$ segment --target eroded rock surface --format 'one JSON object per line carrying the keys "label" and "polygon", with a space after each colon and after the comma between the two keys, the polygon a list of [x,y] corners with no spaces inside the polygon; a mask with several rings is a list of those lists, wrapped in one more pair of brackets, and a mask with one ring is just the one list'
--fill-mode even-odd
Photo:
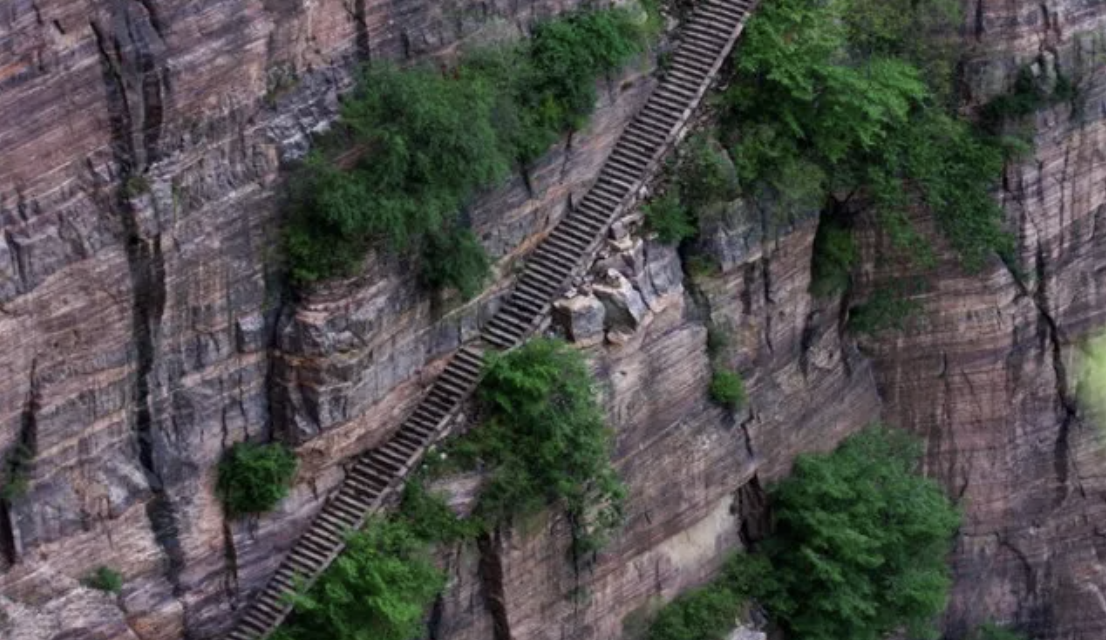
{"label": "eroded rock surface", "polygon": [[[280,275],[278,239],[281,163],[303,155],[312,132],[327,128],[357,58],[451,56],[461,43],[516,35],[537,17],[573,8],[575,0],[457,1],[142,0],[9,2],[0,18],[0,453],[28,442],[35,453],[26,493],[0,514],[0,637],[24,640],[55,637],[158,640],[215,637],[269,573],[342,474],[342,459],[387,435],[441,362],[490,315],[518,260],[582,192],[652,82],[641,68],[604,83],[593,124],[560,144],[531,172],[488,194],[470,214],[482,241],[499,262],[496,283],[466,306],[419,293],[406,265],[371,256],[364,276],[291,298]],[[627,527],[593,562],[569,562],[567,528],[555,510],[446,557],[452,581],[432,616],[438,639],[601,640],[640,633],[651,611],[680,590],[706,580],[727,552],[763,528],[763,486],[785,473],[797,452],[825,449],[879,416],[927,439],[927,468],[960,502],[967,518],[953,558],[958,579],[944,627],[954,639],[985,619],[1013,622],[1046,640],[1098,640],[1106,635],[1104,446],[1076,403],[1070,360],[1082,337],[1106,324],[1106,256],[1099,224],[1106,221],[1106,4],[1071,0],[975,0],[966,2],[964,88],[976,104],[1009,88],[1022,65],[1077,81],[1077,98],[1038,113],[1035,153],[1009,169],[1000,194],[1019,239],[1021,267],[1013,272],[996,260],[980,274],[964,274],[948,256],[927,273],[874,268],[878,236],[869,234],[859,294],[894,276],[921,276],[923,314],[904,331],[857,338],[847,332],[842,299],[814,300],[808,293],[814,218],[782,226],[738,205],[704,240],[720,271],[689,279],[675,251],[641,238],[639,215],[616,224],[609,246],[576,297],[561,304],[569,331],[591,358],[617,438],[618,466],[630,489]],[[213,493],[215,463],[230,443],[274,433],[297,443],[303,469],[291,497],[263,519],[227,523]],[[749,407],[735,415],[711,405],[705,393],[713,365],[740,370],[749,387]],[[127,583],[118,598],[85,588],[78,581],[101,564],[122,571]],[[730,345],[712,365],[706,350],[708,328],[729,332]],[[592,282],[613,270],[616,287]]]}

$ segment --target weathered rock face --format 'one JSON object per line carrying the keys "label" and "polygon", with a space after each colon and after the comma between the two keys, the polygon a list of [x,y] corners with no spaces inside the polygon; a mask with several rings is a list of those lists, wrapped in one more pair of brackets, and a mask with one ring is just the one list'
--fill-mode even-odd
{"label": "weathered rock face", "polygon": [[[342,474],[341,459],[387,435],[444,355],[472,336],[509,280],[512,266],[584,188],[652,82],[636,69],[606,84],[593,123],[554,150],[537,168],[488,195],[469,213],[501,276],[481,298],[464,305],[419,293],[406,265],[372,257],[365,275],[292,300],[282,283],[278,245],[280,163],[304,152],[311,132],[326,127],[357,58],[450,55],[458,43],[515,34],[534,18],[574,7],[576,0],[504,2],[184,0],[15,0],[0,11],[0,454],[26,443],[35,453],[27,492],[0,513],[0,637],[26,640],[55,637],[160,640],[213,637],[230,623],[234,610],[261,584]],[[953,559],[958,580],[945,625],[953,639],[985,618],[1016,622],[1041,639],[1096,640],[1106,635],[1104,449],[1078,410],[1070,363],[1080,337],[1106,323],[1106,251],[1098,232],[1106,201],[1106,4],[1088,1],[977,0],[966,4],[971,55],[963,82],[977,103],[1007,88],[1021,65],[1035,60],[1046,74],[1058,67],[1078,83],[1078,110],[1061,104],[1040,114],[1035,155],[1009,170],[1001,195],[1020,238],[1022,268],[1018,278],[997,262],[981,274],[963,274],[950,258],[922,275],[930,285],[920,319],[903,332],[858,339],[846,333],[840,300],[817,301],[808,294],[814,219],[771,230],[746,212],[709,238],[720,272],[688,280],[674,252],[629,233],[636,219],[615,226],[609,250],[554,317],[591,357],[617,437],[617,464],[630,489],[627,526],[593,564],[569,563],[567,527],[555,511],[448,557],[453,582],[432,617],[438,639],[635,638],[658,603],[705,579],[758,523],[763,484],[782,476],[800,451],[826,449],[879,415],[928,439],[927,469],[961,500],[967,519]],[[278,512],[247,522],[226,522],[213,492],[215,463],[231,442],[275,433],[300,444],[300,482]],[[749,384],[750,409],[732,416],[706,400],[712,365],[737,368]],[[81,587],[78,580],[100,564],[120,570],[128,581],[118,598]],[[706,349],[708,326],[729,333],[730,345],[712,364]],[[862,291],[896,274],[870,263],[862,274]]]}
{"label": "weathered rock face", "polygon": [[[1106,9],[1099,3],[980,2],[974,23],[976,40],[966,76],[977,102],[1009,89],[1019,68],[1032,63],[1036,71],[1054,77],[1058,70],[1079,86],[1074,102],[1056,105],[1036,116],[1035,150],[1030,157],[1008,169],[1000,196],[1019,241],[1019,268],[1013,273],[996,260],[979,274],[966,274],[947,255],[934,270],[920,274],[928,285],[918,319],[904,333],[862,340],[863,350],[873,358],[887,420],[921,434],[928,442],[927,467],[961,503],[966,517],[953,559],[957,580],[945,622],[950,636],[957,638],[987,618],[1013,623],[1035,638],[1093,639],[1106,636],[1106,568],[1103,543],[1106,452],[1095,426],[1084,420],[1077,401],[1072,361],[1081,339],[1106,325],[1103,270],[1106,265],[1106,247],[1097,230],[1106,215]],[[870,285],[888,276],[869,265],[865,276]]]}
{"label": "weathered rock face", "polygon": [[[365,280],[291,306],[279,274],[279,172],[281,161],[301,155],[312,132],[327,126],[357,58],[447,55],[459,41],[515,36],[535,19],[574,7],[572,0],[498,3],[232,1],[227,2],[127,1],[117,2],[16,2],[0,11],[0,218],[4,227],[0,251],[0,452],[7,456],[19,442],[33,450],[28,490],[0,514],[0,589],[6,632],[33,639],[64,629],[73,637],[204,638],[229,625],[234,608],[261,583],[341,473],[341,459],[382,435],[419,385],[414,373],[472,331],[480,303],[444,315],[390,265],[377,260]],[[607,85],[594,126],[561,146],[529,178],[530,193],[517,178],[470,213],[495,256],[506,258],[551,224],[582,181],[591,178],[626,118],[649,89],[649,80],[636,71]],[[300,482],[280,512],[257,521],[226,523],[213,493],[215,463],[226,446],[245,437],[266,437],[273,426],[305,439],[338,424],[343,425],[303,446]],[[78,586],[78,580],[100,564],[120,570],[128,582],[116,599]],[[312,315],[332,318],[313,328]]]}

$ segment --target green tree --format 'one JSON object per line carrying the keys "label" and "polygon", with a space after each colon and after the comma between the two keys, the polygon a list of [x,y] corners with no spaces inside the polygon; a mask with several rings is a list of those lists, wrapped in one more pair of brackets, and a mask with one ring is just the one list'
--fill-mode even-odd
{"label": "green tree", "polygon": [[903,433],[874,427],[849,438],[834,453],[799,456],[791,475],[772,491],[775,533],[762,547],[771,562],[773,579],[768,592],[762,595],[771,612],[796,640],[876,640],[901,627],[916,637],[933,636],[931,621],[944,609],[950,578],[945,559],[960,517],[936,484],[916,474],[921,451],[919,443]]}
{"label": "green tree", "polygon": [[416,536],[404,522],[385,520],[371,520],[364,530],[349,535],[344,551],[322,575],[312,589],[294,597],[295,617],[283,632],[293,640],[409,640],[419,636],[426,609],[445,585],[445,575],[434,566],[427,543]]}
{"label": "green tree", "polygon": [[625,10],[616,9],[573,13],[538,24],[530,41],[519,45],[485,49],[466,54],[458,68],[444,72],[425,66],[402,70],[379,64],[365,70],[353,92],[345,100],[335,132],[324,138],[291,181],[286,243],[292,277],[300,284],[356,273],[369,246],[402,253],[419,248],[435,261],[421,272],[426,285],[454,287],[471,296],[487,274],[489,264],[482,248],[467,231],[452,239],[453,230],[460,228],[457,211],[479,190],[494,186],[519,162],[527,163],[546,151],[562,133],[580,126],[594,105],[596,76],[620,66],[642,47],[642,30]]}
{"label": "green tree", "polygon": [[956,7],[948,0],[828,0],[774,0],[764,3],[750,21],[735,60],[738,76],[725,95],[735,163],[744,193],[767,210],[780,211],[784,216],[820,208],[828,201],[849,202],[849,206],[832,208],[836,215],[856,211],[861,204],[873,208],[897,246],[909,257],[928,260],[931,256],[910,224],[908,213],[914,207],[929,207],[968,269],[978,269],[995,251],[1010,260],[1014,243],[1002,227],[1002,212],[988,191],[1002,173],[1005,146],[944,111],[946,89],[939,81],[949,70],[948,53],[920,43],[956,23]]}
{"label": "green tree", "polygon": [[456,442],[450,450],[460,459],[483,463],[491,473],[478,502],[477,515],[490,524],[505,523],[515,516],[531,514],[550,504],[563,504],[572,522],[576,552],[593,551],[620,522],[624,490],[610,462],[612,436],[604,421],[604,415],[593,394],[592,378],[580,353],[558,340],[536,339],[505,355],[492,357],[477,393],[485,416],[483,424]]}
{"label": "green tree", "polygon": [[233,517],[270,511],[287,495],[297,468],[297,459],[294,453],[281,443],[259,444],[241,442],[233,445],[224,455],[218,466],[217,491],[229,516]]}

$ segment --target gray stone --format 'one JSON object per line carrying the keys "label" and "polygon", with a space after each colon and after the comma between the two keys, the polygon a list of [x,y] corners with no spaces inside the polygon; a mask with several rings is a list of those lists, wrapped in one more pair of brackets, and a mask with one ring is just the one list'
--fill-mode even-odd
{"label": "gray stone", "polygon": [[605,282],[593,284],[593,292],[603,304],[606,310],[607,326],[611,328],[629,329],[631,332],[638,327],[648,312],[647,308],[640,293],[634,288],[633,284],[617,271],[611,270],[608,274]]}
{"label": "gray stone", "polygon": [[602,341],[606,314],[606,309],[603,303],[593,296],[578,295],[570,299],[560,300],[554,304],[553,313],[554,320],[564,331],[568,338],[574,342],[585,345],[596,344]]}
{"label": "gray stone", "polygon": [[263,316],[259,313],[253,313],[240,318],[236,322],[236,348],[241,353],[249,353],[262,350],[265,346],[265,322]]}
{"label": "gray stone", "polygon": [[737,628],[726,640],[767,640],[767,635],[763,632],[754,630],[742,625]]}

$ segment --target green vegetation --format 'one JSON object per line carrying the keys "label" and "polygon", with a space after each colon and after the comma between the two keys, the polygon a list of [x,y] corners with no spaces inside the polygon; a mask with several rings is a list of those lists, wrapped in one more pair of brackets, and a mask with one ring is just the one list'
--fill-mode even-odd
{"label": "green vegetation", "polygon": [[470,229],[455,229],[432,231],[427,234],[423,248],[423,267],[421,274],[423,285],[432,290],[451,287],[459,291],[463,298],[471,298],[480,292],[487,277],[490,264],[479,240]]}
{"label": "green vegetation", "polygon": [[662,196],[655,198],[644,206],[645,220],[649,229],[657,234],[657,238],[663,243],[677,245],[686,239],[694,237],[698,232],[698,228],[693,222],[692,215],[681,200],[679,189],[674,187]]}
{"label": "green vegetation", "polygon": [[480,497],[475,514],[490,526],[510,522],[514,517],[530,515],[551,504],[563,505],[572,524],[576,555],[596,550],[621,520],[621,503],[624,491],[610,462],[611,434],[605,424],[603,413],[593,394],[592,378],[580,353],[558,340],[533,339],[511,353],[491,358],[478,391],[484,415],[484,424],[451,444],[449,455],[462,465],[480,465],[491,473]]}
{"label": "green vegetation", "polygon": [[900,330],[905,328],[907,320],[913,316],[920,308],[921,304],[907,297],[903,293],[890,289],[879,289],[872,294],[868,301],[850,309],[849,326],[856,333],[873,334],[892,328]]}
{"label": "green vegetation", "polygon": [[772,490],[775,531],[762,550],[771,561],[773,580],[769,593],[762,596],[772,614],[799,640],[875,640],[903,626],[914,637],[930,636],[932,619],[943,610],[950,581],[945,559],[960,517],[936,484],[916,474],[921,452],[919,443],[902,433],[876,427],[849,438],[833,454],[800,456],[791,476]]}
{"label": "green vegetation", "polygon": [[132,175],[124,182],[122,190],[123,195],[128,199],[132,199],[149,192],[150,188],[149,182],[145,176],[137,175]]}
{"label": "green vegetation", "polygon": [[370,521],[363,530],[349,534],[344,551],[324,573],[310,591],[293,596],[295,616],[281,631],[281,637],[294,640],[408,640],[419,637],[426,609],[444,586],[446,577],[433,563],[428,542],[417,535],[406,522],[392,519],[376,519]]}
{"label": "green vegetation", "polygon": [[101,566],[80,582],[85,586],[94,589],[118,595],[122,590],[124,583],[123,576],[118,572],[106,566]]}
{"label": "green vegetation", "polygon": [[724,640],[732,630],[741,612],[746,609],[746,603],[759,589],[759,584],[768,579],[771,568],[766,558],[760,555],[735,554],[728,560],[719,577],[710,584],[682,595],[671,602],[660,611],[649,628],[648,640]]}
{"label": "green vegetation", "polygon": [[656,233],[659,240],[664,243],[677,245],[698,235],[700,221],[709,211],[710,206],[731,200],[737,196],[737,178],[735,170],[724,149],[712,135],[705,133],[698,133],[685,144],[682,156],[675,166],[674,174],[668,191],[645,206],[646,221],[650,230]]}
{"label": "green vegetation", "polygon": [[814,241],[811,290],[816,296],[830,296],[844,291],[849,286],[851,269],[859,258],[859,253],[850,230],[828,215],[820,224]]}
{"label": "green vegetation", "polygon": [[241,442],[233,445],[225,454],[218,467],[217,491],[229,516],[234,517],[270,511],[287,495],[297,468],[297,458],[293,452],[281,443],[263,444]]}
{"label": "green vegetation", "polygon": [[724,640],[733,629],[737,618],[744,605],[743,601],[728,590],[714,585],[705,588],[697,589],[679,597],[661,611],[650,628],[648,640]]}
{"label": "green vegetation", "polygon": [[721,640],[747,599],[755,597],[794,640],[876,640],[903,628],[913,637],[933,637],[932,621],[944,608],[950,580],[944,560],[960,518],[936,484],[918,475],[920,444],[904,434],[876,427],[848,438],[834,453],[800,455],[791,476],[770,491],[774,517],[774,532],[753,555],[735,555],[715,582],[668,605],[654,621],[649,640]]}
{"label": "green vegetation", "polygon": [[1074,101],[1078,92],[1074,83],[1066,76],[1062,74],[1057,75],[1051,88],[1047,87],[1044,79],[1036,77],[1031,68],[1027,66],[1020,70],[1011,91],[990,101],[981,111],[981,122],[985,129],[993,134],[1000,135],[1010,121],[1026,117],[1046,107],[1060,103]]}
{"label": "green vegetation", "polygon": [[[609,462],[609,433],[603,423],[601,411],[592,394],[590,375],[580,354],[558,341],[541,339],[491,360],[479,391],[484,425],[451,442],[440,457],[433,457],[407,481],[399,508],[386,518],[373,519],[361,532],[351,532],[346,550],[309,590],[294,596],[295,614],[276,636],[282,640],[408,640],[419,636],[426,610],[445,584],[445,575],[431,561],[434,545],[470,541],[517,516],[524,516],[553,503],[566,507],[574,529],[576,554],[593,550],[619,521],[622,489]],[[441,496],[427,489],[428,477],[479,464],[489,475],[472,516],[459,519]]]}
{"label": "green vegetation", "polygon": [[709,388],[710,397],[715,403],[732,410],[737,410],[744,406],[746,399],[746,392],[743,380],[740,375],[734,372],[716,368],[713,372]]}
{"label": "green vegetation", "polygon": [[643,46],[641,30],[626,11],[613,9],[572,14],[536,25],[532,39],[514,46],[477,51],[465,56],[459,67],[444,73],[427,66],[402,71],[384,64],[366,70],[344,105],[336,129],[307,159],[292,184],[286,244],[293,278],[300,284],[355,273],[369,246],[405,253],[415,250],[422,256],[422,280],[427,286],[456,288],[469,297],[480,289],[489,263],[473,233],[466,229],[458,212],[479,191],[499,183],[514,165],[527,163],[541,154],[564,132],[580,126],[595,103],[595,78],[622,65]]}
{"label": "green vegetation", "polygon": [[1075,368],[1075,375],[1077,398],[1086,411],[1088,417],[1102,432],[1106,434],[1106,333],[1100,333],[1089,338],[1080,346]]}
{"label": "green vegetation", "polygon": [[[953,46],[959,6],[951,0],[774,0],[764,3],[749,22],[735,59],[737,77],[723,98],[725,105],[723,138],[730,147],[744,195],[783,218],[822,209],[826,221],[816,243],[813,290],[818,296],[843,291],[857,256],[849,231],[852,216],[868,206],[906,259],[931,260],[930,249],[911,226],[906,212],[921,206],[931,211],[967,269],[976,271],[994,253],[1010,260],[1014,242],[1001,226],[1003,212],[988,192],[1001,173],[1009,149],[1006,141],[957,118],[950,88],[958,52]],[[1031,107],[1031,101],[1020,100],[1018,109]]]}
{"label": "green vegetation", "polygon": [[7,455],[4,459],[0,474],[5,484],[0,490],[0,500],[9,502],[26,494],[29,487],[29,466],[33,458],[33,452],[30,447],[24,444],[17,444]]}
{"label": "green vegetation", "polygon": [[982,625],[971,635],[970,640],[1027,640],[1026,636],[989,622]]}

